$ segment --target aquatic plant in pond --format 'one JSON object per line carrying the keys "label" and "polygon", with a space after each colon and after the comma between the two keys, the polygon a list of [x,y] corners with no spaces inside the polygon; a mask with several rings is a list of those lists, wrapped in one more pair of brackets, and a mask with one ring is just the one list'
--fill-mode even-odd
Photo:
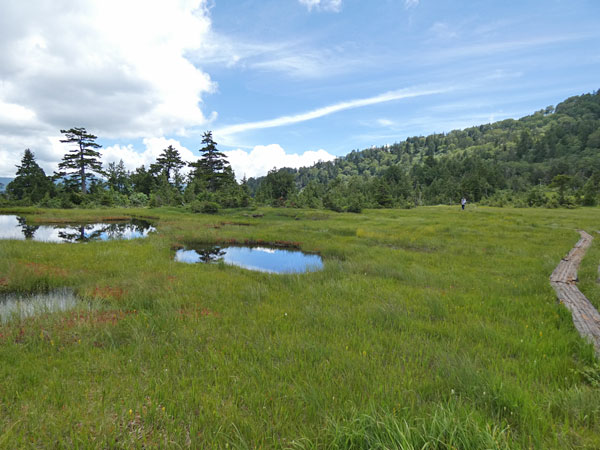
{"label": "aquatic plant in pond", "polygon": [[215,263],[220,261],[250,270],[272,273],[300,273],[320,270],[324,267],[320,256],[304,253],[300,251],[263,247],[222,246],[203,246],[190,249],[181,249],[176,252],[175,260],[179,262],[192,263]]}
{"label": "aquatic plant in pond", "polygon": [[151,232],[156,230],[148,221],[136,219],[126,222],[75,224],[29,224],[24,217],[9,215],[0,215],[0,239],[32,240],[36,241],[61,243],[62,242],[84,242],[100,240],[131,239],[146,237]]}
{"label": "aquatic plant in pond", "polygon": [[77,298],[71,290],[67,289],[62,289],[46,293],[25,295],[11,294],[0,297],[0,323],[5,323],[13,319],[21,319],[38,314],[69,310],[75,308],[79,302]]}

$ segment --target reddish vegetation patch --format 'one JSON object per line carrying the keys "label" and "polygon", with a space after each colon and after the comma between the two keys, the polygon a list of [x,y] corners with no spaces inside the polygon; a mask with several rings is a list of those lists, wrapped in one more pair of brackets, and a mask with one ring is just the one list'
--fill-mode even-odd
{"label": "reddish vegetation patch", "polygon": [[101,220],[104,222],[118,222],[129,221],[133,218],[126,216],[107,216],[109,217],[105,217]]}
{"label": "reddish vegetation patch", "polygon": [[9,284],[8,279],[8,277],[0,277],[0,286],[7,286]]}
{"label": "reddish vegetation patch", "polygon": [[39,337],[48,342],[53,342],[53,339],[58,339],[62,344],[69,343],[73,344],[79,341],[77,335],[67,331],[83,325],[94,326],[115,326],[119,321],[123,320],[129,316],[137,314],[137,310],[108,310],[106,311],[76,311],[70,312],[64,316],[57,322],[41,329],[35,325],[32,318],[27,319],[24,324],[16,325],[8,325],[0,329],[0,342],[12,340],[16,343],[23,343],[27,339]]}
{"label": "reddish vegetation patch", "polygon": [[137,310],[129,310],[125,311],[119,310],[109,310],[105,311],[90,311],[70,312],[67,316],[62,318],[61,323],[62,328],[67,329],[75,327],[82,324],[97,325],[116,325],[119,321],[124,319],[128,316],[137,314]]}
{"label": "reddish vegetation patch", "polygon": [[29,333],[27,328],[23,326],[16,327],[14,326],[12,327],[7,327],[3,329],[0,333],[0,342],[7,341],[12,339],[16,343],[23,343]]}
{"label": "reddish vegetation patch", "polygon": [[223,221],[219,223],[222,226],[226,225],[239,226],[251,226],[251,224],[250,223],[242,222],[237,222],[227,221],[223,222]]}
{"label": "reddish vegetation patch", "polygon": [[35,275],[40,276],[50,275],[60,277],[67,277],[68,273],[65,269],[60,268],[38,263],[32,262],[26,262],[20,261],[19,264],[25,267],[29,270]]}
{"label": "reddish vegetation patch", "polygon": [[20,327],[17,335],[15,338],[15,342],[20,343],[21,343],[24,341],[25,337],[25,329],[24,327]]}
{"label": "reddish vegetation patch", "polygon": [[224,221],[222,221],[217,224],[206,224],[204,225],[206,228],[219,229],[223,226],[251,226],[252,224],[244,222]]}
{"label": "reddish vegetation patch", "polygon": [[97,286],[92,290],[91,295],[92,297],[97,298],[107,299],[112,298],[117,300],[122,298],[125,292],[122,288],[118,287],[104,286]]}
{"label": "reddish vegetation patch", "polygon": [[219,313],[215,311],[212,311],[206,308],[194,307],[196,308],[182,308],[178,310],[178,315],[179,313],[180,318],[191,318],[206,317],[210,316],[219,317]]}
{"label": "reddish vegetation patch", "polygon": [[301,243],[297,242],[280,240],[276,241],[255,240],[253,239],[238,240],[233,238],[229,239],[217,239],[216,243],[220,244],[235,245],[260,246],[264,246],[280,248],[290,248],[301,249]]}

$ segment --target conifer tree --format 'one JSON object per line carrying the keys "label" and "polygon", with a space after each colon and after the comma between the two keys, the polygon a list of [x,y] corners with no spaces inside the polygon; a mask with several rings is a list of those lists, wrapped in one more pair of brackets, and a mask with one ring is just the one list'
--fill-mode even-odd
{"label": "conifer tree", "polygon": [[228,177],[228,173],[225,169],[230,166],[225,154],[218,151],[216,147],[217,143],[213,140],[211,131],[208,131],[203,134],[202,144],[205,145],[199,150],[203,155],[197,162],[188,164],[195,169],[191,175],[192,179],[198,178],[205,182],[209,191],[216,192],[219,188],[224,180]]}
{"label": "conifer tree", "polygon": [[118,164],[113,162],[109,163],[106,170],[107,182],[109,187],[115,191],[124,194],[129,194],[131,189],[131,183],[129,178],[129,174],[126,169],[123,160],[121,159]]}
{"label": "conifer tree", "polygon": [[87,194],[87,179],[93,176],[92,172],[103,175],[102,165],[99,160],[100,154],[96,149],[102,147],[94,141],[98,137],[88,133],[85,128],[72,128],[68,130],[61,130],[61,133],[65,134],[66,138],[60,142],[73,145],[73,147],[68,153],[64,155],[62,162],[59,163],[59,171],[56,175],[63,178],[67,177],[79,185],[82,194]]}
{"label": "conifer tree", "polygon": [[150,170],[156,174],[164,174],[169,182],[173,178],[176,182],[178,172],[185,164],[181,158],[178,150],[171,145],[169,145],[159,156],[154,164],[151,165]]}
{"label": "conifer tree", "polygon": [[28,197],[34,203],[40,201],[46,193],[50,193],[53,187],[51,179],[47,177],[43,169],[39,166],[35,160],[35,154],[29,149],[25,149],[21,164],[17,166],[16,178],[7,185],[6,190],[9,196],[17,200],[21,200]]}

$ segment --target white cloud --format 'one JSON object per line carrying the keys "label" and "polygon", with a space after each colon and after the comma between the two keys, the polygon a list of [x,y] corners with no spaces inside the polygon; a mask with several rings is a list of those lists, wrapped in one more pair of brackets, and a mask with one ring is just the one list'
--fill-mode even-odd
{"label": "white cloud", "polygon": [[243,123],[229,126],[219,129],[213,133],[217,136],[225,136],[240,133],[245,131],[283,126],[306,121],[329,115],[340,111],[397,100],[414,97],[441,93],[449,91],[451,88],[439,89],[420,89],[412,88],[410,89],[402,89],[388,92],[372,97],[341,102],[307,112],[289,116],[284,116],[273,119],[261,121]]}
{"label": "white cloud", "polygon": [[[132,145],[115,145],[107,147],[102,150],[102,160],[105,167],[108,163],[113,162],[117,163],[121,159],[128,171],[132,171],[143,165],[148,169],[151,163],[155,163],[158,156],[170,145],[174,147],[179,153],[181,158],[186,162],[193,162],[200,158],[187,148],[182,145],[178,140],[160,137],[154,138],[146,138],[142,140],[145,147],[144,151],[136,151]],[[183,168],[182,173],[190,172],[188,168]]]}
{"label": "white cloud", "polygon": [[299,0],[300,3],[307,7],[310,12],[314,8],[320,10],[339,12],[341,9],[342,4],[342,0]]}
{"label": "white cloud", "polygon": [[275,167],[280,168],[285,167],[296,168],[310,166],[319,161],[330,161],[336,158],[335,156],[322,149],[315,151],[307,151],[301,154],[288,154],[279,144],[272,144],[270,145],[261,145],[255,146],[253,150],[249,152],[240,149],[224,152],[234,171],[238,179],[242,179],[244,175],[249,178],[266,175],[268,171]]}
{"label": "white cloud", "polygon": [[183,134],[188,128],[207,124],[211,117],[206,117],[201,108],[202,96],[213,91],[215,87],[209,76],[186,59],[187,52],[200,47],[210,33],[210,23],[204,0],[155,1],[137,0],[102,0],[66,0],[58,2],[32,0],[25,2],[0,2],[0,131],[0,173],[14,174],[14,166],[10,166],[28,146],[37,155],[54,153],[48,139],[62,128],[83,126],[93,133],[106,138],[162,136],[171,133]]}
{"label": "white cloud", "polygon": [[420,1],[421,0],[405,0],[405,5],[406,9],[410,9],[418,6]]}

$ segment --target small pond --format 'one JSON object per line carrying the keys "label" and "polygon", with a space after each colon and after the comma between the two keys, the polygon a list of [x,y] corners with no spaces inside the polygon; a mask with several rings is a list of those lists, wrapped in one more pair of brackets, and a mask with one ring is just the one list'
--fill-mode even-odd
{"label": "small pond", "polygon": [[320,270],[324,267],[321,257],[317,255],[304,253],[300,251],[276,248],[232,246],[204,246],[191,249],[181,249],[176,252],[175,261],[187,263],[215,263],[220,262],[241,267],[250,270],[279,274],[290,273],[300,273]]}
{"label": "small pond", "polygon": [[102,241],[118,239],[132,239],[145,237],[155,229],[148,221],[133,219],[127,222],[98,223],[42,224],[28,224],[25,218],[13,215],[0,215],[0,239],[32,240],[36,241],[60,243],[67,242],[84,242],[101,240]]}
{"label": "small pond", "polygon": [[60,289],[48,293],[40,294],[21,295],[17,294],[9,294],[4,296],[0,296],[0,324],[9,322],[12,319],[21,319],[35,315],[40,314],[67,310],[75,308],[80,302],[71,290],[67,289]]}

